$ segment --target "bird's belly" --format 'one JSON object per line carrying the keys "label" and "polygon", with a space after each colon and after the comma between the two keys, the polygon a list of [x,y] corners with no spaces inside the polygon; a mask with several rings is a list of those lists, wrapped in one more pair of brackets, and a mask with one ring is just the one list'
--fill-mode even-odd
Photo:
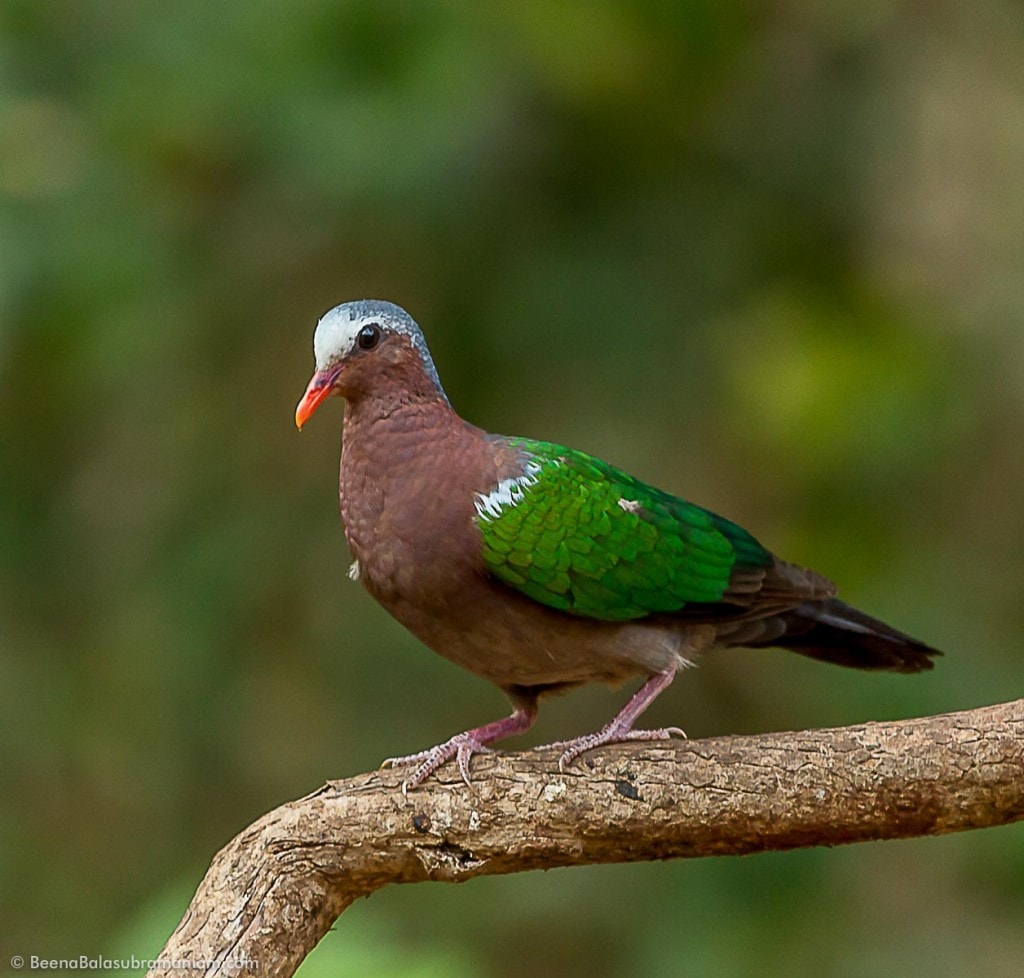
{"label": "bird's belly", "polygon": [[595,681],[617,684],[635,675],[659,672],[685,659],[685,636],[683,627],[640,623],[599,622],[553,610],[535,603],[499,583],[480,577],[447,594],[435,594],[434,601],[422,602],[395,595],[375,595],[390,613],[429,648],[459,665],[503,687],[548,685]]}

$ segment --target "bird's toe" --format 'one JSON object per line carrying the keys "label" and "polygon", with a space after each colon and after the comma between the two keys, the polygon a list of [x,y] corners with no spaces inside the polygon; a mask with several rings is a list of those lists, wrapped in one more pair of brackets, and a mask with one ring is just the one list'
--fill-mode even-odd
{"label": "bird's toe", "polygon": [[390,757],[383,760],[378,767],[381,769],[389,769],[397,767],[420,762],[427,758],[432,752],[433,749],[423,751],[413,754],[395,757]]}
{"label": "bird's toe", "polygon": [[685,731],[678,727],[636,730],[632,729],[619,729],[613,724],[596,733],[586,735],[567,741],[546,745],[548,749],[564,749],[558,760],[558,771],[562,772],[583,754],[597,747],[606,745],[631,741],[645,741],[666,740],[674,737],[687,738]]}
{"label": "bird's toe", "polygon": [[471,784],[470,771],[470,763],[473,755],[479,753],[488,753],[492,750],[478,739],[467,733],[461,733],[447,741],[432,748],[415,754],[397,758],[390,758],[383,761],[381,767],[393,767],[408,764],[418,763],[418,767],[403,782],[402,788],[403,794],[418,787],[423,781],[449,760],[456,759],[460,774],[467,786]]}

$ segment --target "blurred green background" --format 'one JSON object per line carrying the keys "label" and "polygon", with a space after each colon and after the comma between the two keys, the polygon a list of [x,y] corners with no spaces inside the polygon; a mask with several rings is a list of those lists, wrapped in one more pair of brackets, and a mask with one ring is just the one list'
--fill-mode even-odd
{"label": "blurred green background", "polygon": [[[692,736],[841,724],[971,707],[1021,696],[1024,554],[1024,9],[1016,0],[914,3],[844,0],[450,3],[5,0],[0,15],[0,955],[156,954],[218,847],[272,806],[504,713],[501,694],[422,648],[350,581],[335,492],[341,404],[296,435],[291,413],[311,371],[315,318],[340,300],[378,296],[404,304],[423,325],[453,404],[483,427],[574,444],[741,522],[777,552],[830,573],[849,600],[948,651],[930,676],[861,675],[778,652],[716,653],[657,703],[651,721],[683,724]],[[301,969],[302,976],[1019,975],[1024,953],[1024,825],[955,837],[756,857],[539,873],[456,886],[393,887],[352,908]],[[595,688],[548,703],[526,746],[597,728],[626,696]]]}

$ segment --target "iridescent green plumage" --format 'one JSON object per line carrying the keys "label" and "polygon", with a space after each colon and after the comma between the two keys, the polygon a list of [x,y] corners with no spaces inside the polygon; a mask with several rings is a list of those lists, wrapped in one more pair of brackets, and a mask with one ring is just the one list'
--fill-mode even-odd
{"label": "iridescent green plumage", "polygon": [[544,442],[516,438],[510,442],[524,454],[524,476],[505,485],[505,493],[479,504],[477,521],[483,537],[483,558],[489,573],[522,593],[549,607],[600,620],[621,621],[680,611],[689,604],[712,605],[726,597],[737,570],[755,572],[772,564],[774,558],[742,528],[702,508],[647,485],[624,472],[584,453]]}

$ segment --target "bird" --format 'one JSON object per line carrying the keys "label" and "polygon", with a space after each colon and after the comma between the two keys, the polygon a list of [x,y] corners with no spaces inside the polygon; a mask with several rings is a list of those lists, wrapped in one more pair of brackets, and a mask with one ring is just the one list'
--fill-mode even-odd
{"label": "bird", "polygon": [[353,560],[350,573],[380,605],[428,648],[501,688],[511,702],[511,715],[458,733],[436,747],[384,761],[385,766],[410,766],[402,792],[415,788],[451,759],[468,786],[471,758],[502,739],[526,732],[535,721],[541,697],[595,681],[617,686],[631,679],[641,683],[615,717],[598,731],[547,746],[560,749],[559,769],[563,771],[584,753],[607,744],[686,736],[679,727],[644,729],[634,726],[643,712],[697,656],[722,646],[781,647],[821,661],[862,669],[915,673],[931,669],[938,650],[848,605],[827,576],[778,558],[737,523],[642,481],[593,455],[554,443],[490,433],[461,418],[448,400],[420,327],[404,309],[384,300],[357,300],[335,306],[318,319],[313,338],[315,370],[295,410],[299,430],[329,397],[345,399],[338,497],[344,532]]}

